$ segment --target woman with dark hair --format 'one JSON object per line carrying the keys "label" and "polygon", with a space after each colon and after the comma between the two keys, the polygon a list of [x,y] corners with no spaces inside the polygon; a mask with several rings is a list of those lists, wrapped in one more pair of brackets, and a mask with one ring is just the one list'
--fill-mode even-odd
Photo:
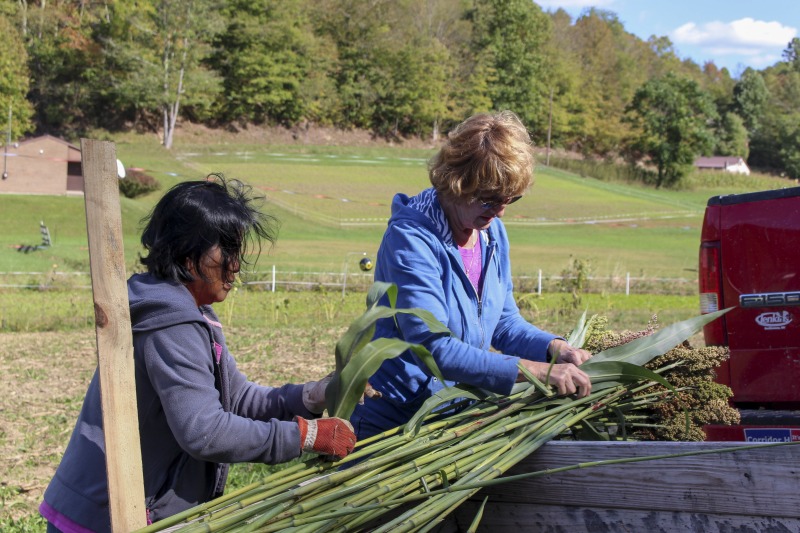
{"label": "woman with dark hair", "polygon": [[[298,457],[303,451],[342,458],[352,451],[356,440],[349,422],[336,418],[319,418],[325,407],[324,391],[329,379],[275,388],[256,385],[239,372],[226,344],[221,324],[211,305],[225,299],[242,264],[246,264],[249,251],[260,253],[261,241],[274,242],[277,222],[260,211],[250,189],[240,182],[213,175],[206,180],[180,183],[167,192],[147,218],[141,241],[148,255],[140,260],[148,272],[134,275],[127,281],[133,336],[139,427],[148,522],[157,521],[222,495],[230,462],[282,463]],[[48,521],[48,531],[79,532],[111,530],[98,373],[94,373],[79,418],[60,465],[46,491],[39,511]]]}
{"label": "woman with dark hair", "polygon": [[577,366],[592,356],[589,352],[571,347],[563,338],[536,328],[521,317],[514,298],[509,257],[509,242],[501,218],[509,205],[520,200],[532,184],[533,154],[528,132],[515,114],[508,112],[474,115],[456,127],[429,164],[429,178],[432,186],[413,197],[398,193],[392,202],[392,213],[377,255],[375,280],[395,283],[398,287],[397,308],[425,308],[450,329],[453,336],[433,335],[423,322],[411,315],[398,316],[395,320],[381,320],[376,329],[375,337],[399,338],[428,347],[447,383],[440,383],[411,351],[384,362],[369,382],[381,395],[380,401],[367,398],[364,404],[357,406],[351,419],[360,440],[407,422],[428,398],[447,385],[463,383],[507,395],[516,381],[524,379],[521,366],[544,382],[549,382],[559,393],[585,396],[591,391],[590,377]]}

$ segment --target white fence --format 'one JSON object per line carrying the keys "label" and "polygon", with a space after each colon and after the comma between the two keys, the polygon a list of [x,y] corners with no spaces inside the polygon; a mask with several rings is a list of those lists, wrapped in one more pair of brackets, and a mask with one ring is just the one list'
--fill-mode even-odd
{"label": "white fence", "polygon": [[[274,292],[278,290],[308,290],[347,291],[367,291],[372,282],[373,274],[366,272],[326,272],[277,270],[274,265],[271,270],[244,277],[243,286]],[[675,278],[632,276],[627,272],[625,275],[598,276],[587,276],[581,292],[602,292],[632,294],[697,294],[697,278]],[[91,288],[90,272],[54,272],[0,272],[0,289],[62,290]],[[543,293],[564,292],[569,283],[565,282],[576,278],[559,275],[548,275],[539,270],[532,275],[524,274],[513,276],[517,293]]]}

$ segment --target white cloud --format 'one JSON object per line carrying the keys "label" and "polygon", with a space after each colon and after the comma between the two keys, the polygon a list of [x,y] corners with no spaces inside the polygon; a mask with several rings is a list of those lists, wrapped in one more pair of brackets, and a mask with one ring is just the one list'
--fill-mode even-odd
{"label": "white cloud", "polygon": [[670,37],[675,43],[700,46],[718,54],[738,54],[755,55],[763,52],[765,48],[785,47],[797,33],[797,29],[775,22],[758,21],[748,17],[727,23],[715,21],[698,25],[692,22],[683,25],[673,31]]}

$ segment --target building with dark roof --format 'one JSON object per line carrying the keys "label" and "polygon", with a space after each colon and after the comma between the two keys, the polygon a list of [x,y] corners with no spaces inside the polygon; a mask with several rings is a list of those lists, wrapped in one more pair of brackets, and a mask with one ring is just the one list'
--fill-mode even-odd
{"label": "building with dark roof", "polygon": [[50,135],[32,138],[4,147],[0,154],[3,158],[3,174],[0,180],[0,193],[61,195],[74,194],[83,194],[84,188],[82,173],[80,148],[66,141]]}
{"label": "building with dark roof", "polygon": [[694,166],[701,170],[715,170],[748,175],[750,174],[750,170],[743,158],[736,156],[713,156],[711,157],[700,157],[695,161]]}

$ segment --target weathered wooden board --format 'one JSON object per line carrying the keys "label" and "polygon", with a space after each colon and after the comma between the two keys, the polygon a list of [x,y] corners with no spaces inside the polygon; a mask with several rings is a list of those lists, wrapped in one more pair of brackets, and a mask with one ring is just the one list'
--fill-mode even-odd
{"label": "weathered wooden board", "polygon": [[[490,500],[486,505],[478,533],[516,533],[525,532],[548,533],[747,533],[787,533],[800,531],[800,519],[779,518],[657,511],[639,511],[615,508],[609,509],[569,506],[557,506],[494,502]],[[468,501],[460,507],[453,520],[447,521],[436,533],[456,533],[466,531],[478,510],[480,501]]]}
{"label": "weathered wooden board", "polygon": [[[489,532],[510,531],[567,531],[571,533],[615,531],[680,532],[693,531],[716,532],[730,531],[743,532],[800,532],[800,446],[775,447],[594,467],[562,472],[483,489],[473,501],[461,506],[454,514],[455,530],[466,530],[481,500],[490,496],[480,530]],[[510,471],[508,475],[601,460],[688,452],[746,445],[741,443],[551,442]]]}
{"label": "weathered wooden board", "polygon": [[138,422],[130,316],[127,291],[115,146],[110,142],[82,139],[81,144],[83,174],[85,186],[85,202],[93,296],[95,312],[97,348],[104,430],[112,528],[115,533],[131,531],[146,526],[146,515]]}

